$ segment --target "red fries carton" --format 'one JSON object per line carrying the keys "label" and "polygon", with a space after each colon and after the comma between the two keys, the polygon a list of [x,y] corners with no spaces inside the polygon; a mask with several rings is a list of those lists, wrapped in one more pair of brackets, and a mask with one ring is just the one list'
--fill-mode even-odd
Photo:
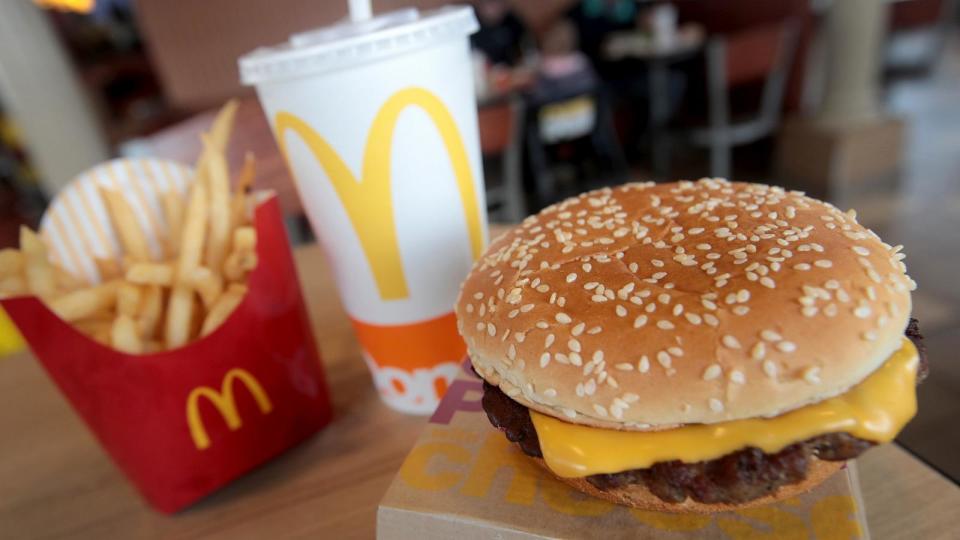
{"label": "red fries carton", "polygon": [[249,290],[241,304],[216,331],[181,348],[152,354],[129,355],[101,345],[59,318],[34,296],[2,300],[2,306],[13,319],[40,362],[112,458],[154,508],[169,514],[183,508],[313,435],[332,418],[328,392],[277,201],[272,195],[255,208],[258,264],[248,278]]}

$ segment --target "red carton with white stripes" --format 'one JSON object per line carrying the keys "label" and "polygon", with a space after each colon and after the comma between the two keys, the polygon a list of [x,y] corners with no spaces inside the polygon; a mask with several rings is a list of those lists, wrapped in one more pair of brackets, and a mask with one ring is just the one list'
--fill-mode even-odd
{"label": "red carton with white stripes", "polygon": [[[168,514],[183,508],[309,437],[329,422],[332,415],[328,392],[277,201],[266,195],[254,209],[259,263],[248,278],[249,291],[240,305],[216,331],[181,348],[145,355],[130,355],[103,346],[60,319],[35,297],[12,298],[0,301],[48,373],[106,451],[153,507]],[[110,256],[111,239],[105,213],[95,192],[97,183],[120,188],[134,207],[154,250],[163,233],[156,197],[161,188],[184,191],[191,173],[184,166],[155,160],[117,161],[99,167],[78,179],[52,203],[40,227],[54,260],[69,270],[94,282],[99,280],[92,256]]]}

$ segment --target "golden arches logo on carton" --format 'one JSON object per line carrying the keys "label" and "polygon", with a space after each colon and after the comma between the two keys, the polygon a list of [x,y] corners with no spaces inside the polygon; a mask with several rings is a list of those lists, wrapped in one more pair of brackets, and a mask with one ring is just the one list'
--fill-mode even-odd
{"label": "golden arches logo on carton", "polygon": [[484,246],[477,192],[467,153],[455,120],[443,102],[434,94],[423,88],[411,87],[396,92],[382,105],[371,125],[364,150],[362,168],[359,181],[330,144],[303,120],[288,112],[279,112],[275,119],[276,137],[283,153],[289,161],[285,136],[287,130],[292,130],[300,137],[326,172],[346,211],[359,239],[382,299],[395,300],[408,298],[409,290],[403,268],[392,201],[390,159],[395,128],[401,113],[408,107],[418,107],[428,115],[441,137],[456,179],[474,259],[478,259]]}
{"label": "golden arches logo on carton", "polygon": [[206,398],[218,411],[231,431],[235,431],[242,426],[242,420],[237,409],[235,397],[233,389],[235,380],[242,382],[256,402],[262,414],[269,414],[272,410],[272,404],[267,394],[257,379],[246,370],[239,368],[233,368],[227,372],[222,381],[221,388],[219,392],[209,387],[201,386],[193,389],[187,398],[186,411],[187,421],[191,437],[198,450],[204,450],[209,447],[211,443],[199,411],[200,398]]}

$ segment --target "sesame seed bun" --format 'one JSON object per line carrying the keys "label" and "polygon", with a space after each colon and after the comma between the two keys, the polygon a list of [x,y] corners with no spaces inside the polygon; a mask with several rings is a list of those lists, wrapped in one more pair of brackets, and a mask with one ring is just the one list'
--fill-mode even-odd
{"label": "sesame seed bun", "polygon": [[855,215],[797,193],[763,185],[705,179],[695,182],[629,184],[587,193],[547,208],[493,242],[465,281],[455,310],[476,371],[515,400],[532,409],[574,423],[626,430],[663,429],[687,423],[713,423],[744,418],[772,416],[837,395],[863,380],[899,348],[911,307],[912,280],[906,275],[900,252],[857,223]]}
{"label": "sesame seed bun", "polygon": [[557,479],[586,494],[617,504],[650,511],[661,512],[708,514],[770,504],[793,497],[811,490],[829,478],[846,465],[842,460],[838,462],[822,461],[811,457],[805,477],[801,482],[781,486],[771,494],[739,503],[702,503],[689,498],[680,503],[667,502],[654,495],[644,484],[631,484],[606,490],[599,489],[584,478],[565,478],[554,475],[542,458],[532,458]]}

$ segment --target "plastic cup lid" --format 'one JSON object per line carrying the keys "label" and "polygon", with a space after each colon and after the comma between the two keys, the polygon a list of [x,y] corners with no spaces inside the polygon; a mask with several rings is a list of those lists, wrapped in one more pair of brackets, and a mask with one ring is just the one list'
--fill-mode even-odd
{"label": "plastic cup lid", "polygon": [[292,35],[287,42],[276,46],[259,48],[238,59],[241,82],[246,85],[254,85],[281,80],[298,78],[380,60],[472,34],[479,28],[473,9],[467,6],[448,6],[439,9],[421,13],[415,8],[411,8],[385,13],[364,21],[354,22],[348,20],[337,24]]}

